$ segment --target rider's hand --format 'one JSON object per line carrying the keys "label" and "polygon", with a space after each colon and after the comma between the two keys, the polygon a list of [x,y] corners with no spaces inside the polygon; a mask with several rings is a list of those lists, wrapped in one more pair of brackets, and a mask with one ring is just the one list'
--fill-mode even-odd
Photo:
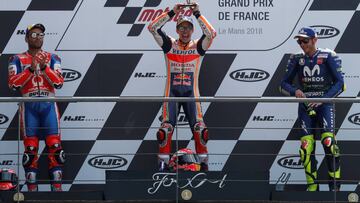
{"label": "rider's hand", "polygon": [[177,5],[176,3],[173,9],[173,10],[175,13],[176,15],[178,13],[183,9],[182,4],[177,3]]}
{"label": "rider's hand", "polygon": [[191,9],[193,13],[199,12],[199,4],[198,3],[194,3],[190,8]]}
{"label": "rider's hand", "polygon": [[46,53],[42,51],[39,51],[35,56],[35,60],[39,63],[41,70],[44,70],[45,69],[47,64],[49,61],[49,60]]}
{"label": "rider's hand", "polygon": [[305,94],[299,89],[298,88],[295,92],[295,97],[298,98],[306,98]]}

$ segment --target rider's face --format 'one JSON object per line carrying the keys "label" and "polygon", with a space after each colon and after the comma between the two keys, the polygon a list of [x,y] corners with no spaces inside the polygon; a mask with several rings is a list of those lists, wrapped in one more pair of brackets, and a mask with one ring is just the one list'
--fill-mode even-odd
{"label": "rider's face", "polygon": [[193,31],[193,25],[191,23],[187,22],[183,22],[177,26],[177,30],[176,30],[179,35],[179,39],[184,43],[190,42],[191,38]]}
{"label": "rider's face", "polygon": [[317,38],[309,38],[299,37],[297,40],[297,42],[304,52],[306,54],[311,54],[315,49],[316,51],[316,46]]}

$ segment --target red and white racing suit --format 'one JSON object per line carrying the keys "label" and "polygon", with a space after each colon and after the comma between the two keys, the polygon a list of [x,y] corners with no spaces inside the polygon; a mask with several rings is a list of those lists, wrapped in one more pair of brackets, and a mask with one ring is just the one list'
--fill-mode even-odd
{"label": "red and white racing suit", "polygon": [[[175,16],[174,10],[164,13],[157,17],[148,27],[158,44],[162,49],[164,53],[166,65],[167,77],[165,91],[165,97],[199,97],[198,79],[202,61],[206,51],[210,46],[216,35],[214,28],[210,24],[205,17],[198,12],[195,16],[202,30],[203,34],[201,38],[196,40],[192,40],[184,46],[180,41],[169,36],[160,29]],[[201,110],[201,106],[199,102],[164,102],[162,115],[163,119],[161,126],[157,134],[157,138],[159,142],[159,160],[168,165],[169,155],[171,151],[171,142],[172,136],[176,122],[178,111],[182,105],[189,123],[194,137],[196,151],[199,155],[201,162],[207,164],[207,149],[206,144],[208,140],[208,133],[207,128],[203,121],[203,115]]]}

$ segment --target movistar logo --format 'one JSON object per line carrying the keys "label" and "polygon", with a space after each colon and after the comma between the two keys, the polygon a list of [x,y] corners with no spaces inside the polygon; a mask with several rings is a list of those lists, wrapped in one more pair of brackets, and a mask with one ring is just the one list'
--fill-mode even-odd
{"label": "movistar logo", "polygon": [[319,75],[320,73],[320,69],[319,65],[315,65],[313,69],[311,71],[310,68],[307,66],[305,66],[303,70],[303,75],[306,76],[311,77],[316,75],[314,74]]}

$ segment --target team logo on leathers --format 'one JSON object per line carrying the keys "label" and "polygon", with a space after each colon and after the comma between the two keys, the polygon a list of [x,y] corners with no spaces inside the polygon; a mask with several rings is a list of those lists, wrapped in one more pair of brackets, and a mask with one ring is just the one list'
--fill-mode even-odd
{"label": "team logo on leathers", "polygon": [[101,169],[113,169],[121,167],[126,165],[127,164],[127,160],[125,158],[118,156],[111,155],[107,156],[98,156],[91,158],[87,163],[93,167]]}
{"label": "team logo on leathers", "polygon": [[234,71],[230,73],[230,77],[235,80],[245,82],[256,82],[261,81],[267,79],[270,75],[269,73],[263,70],[257,69],[253,69],[249,68],[247,69],[241,69]]}
{"label": "team logo on leathers", "polygon": [[329,26],[323,25],[312,25],[314,26],[309,26],[311,27],[315,30],[319,39],[323,39],[330,38],[337,36],[340,32],[337,28]]}
{"label": "team logo on leathers", "polygon": [[2,124],[6,123],[9,119],[6,115],[0,114],[0,124]]}

